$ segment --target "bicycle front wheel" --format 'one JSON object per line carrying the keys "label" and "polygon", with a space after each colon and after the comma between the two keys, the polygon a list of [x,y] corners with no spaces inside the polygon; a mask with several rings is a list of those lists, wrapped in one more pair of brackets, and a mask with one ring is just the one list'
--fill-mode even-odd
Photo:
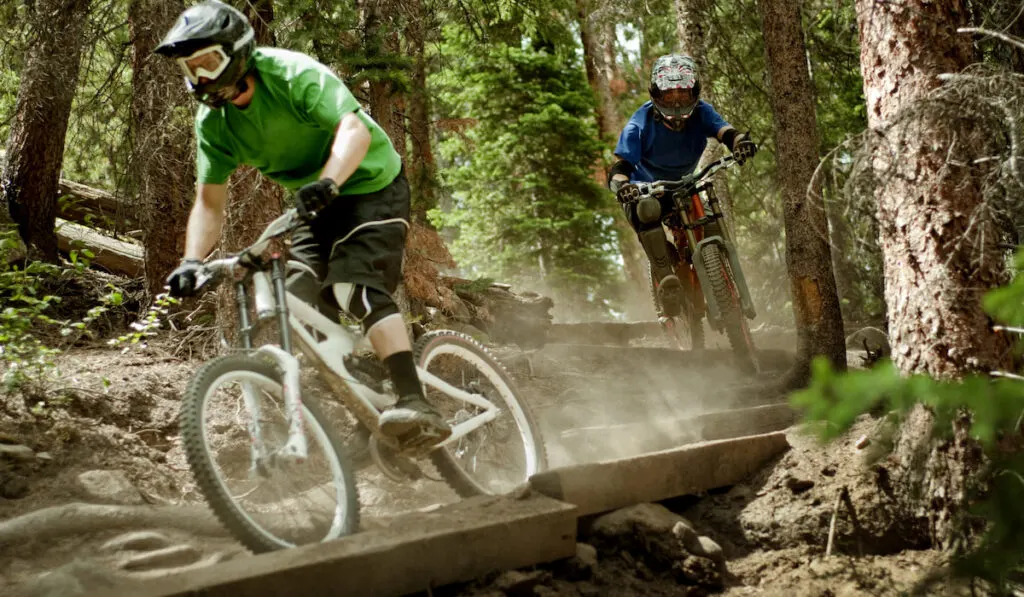
{"label": "bicycle front wheel", "polygon": [[191,381],[184,396],[181,415],[182,436],[187,458],[197,483],[217,517],[239,541],[256,553],[330,540],[354,532],[358,526],[359,504],[353,473],[339,440],[314,402],[303,402],[300,421],[308,444],[307,458],[301,459],[285,454],[284,447],[290,436],[281,375],[274,365],[249,355],[237,354],[217,358],[205,364]]}
{"label": "bicycle front wheel", "polygon": [[724,326],[726,335],[732,348],[737,368],[747,374],[754,374],[758,372],[755,348],[741,303],[739,291],[735,283],[733,273],[728,261],[716,244],[707,244],[702,248],[701,255]]}
{"label": "bicycle front wheel", "polygon": [[[500,409],[497,418],[431,453],[432,461],[446,482],[462,497],[506,493],[528,480],[530,476],[547,469],[547,455],[542,436],[531,412],[519,395],[509,374],[484,346],[465,334],[447,330],[431,331],[420,337],[414,346],[414,356],[419,366],[450,384],[467,392],[483,396]],[[425,384],[427,400],[439,409],[453,427],[483,412],[481,408],[453,398]]]}

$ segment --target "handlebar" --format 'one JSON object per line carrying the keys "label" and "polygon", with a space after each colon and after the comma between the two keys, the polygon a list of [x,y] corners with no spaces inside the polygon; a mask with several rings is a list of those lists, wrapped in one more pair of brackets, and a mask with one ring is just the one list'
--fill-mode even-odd
{"label": "handlebar", "polygon": [[648,183],[634,183],[638,191],[633,200],[645,197],[657,196],[667,193],[689,195],[695,193],[702,182],[720,170],[732,167],[739,164],[733,156],[726,156],[709,164],[703,170],[674,181],[656,181]]}
{"label": "handlebar", "polygon": [[236,254],[213,260],[203,264],[196,276],[196,291],[208,286],[213,287],[239,267],[254,271],[264,269],[266,265],[261,258],[272,240],[290,234],[305,222],[299,215],[295,208],[290,208],[277,218],[268,224],[257,240],[251,245],[243,249]]}

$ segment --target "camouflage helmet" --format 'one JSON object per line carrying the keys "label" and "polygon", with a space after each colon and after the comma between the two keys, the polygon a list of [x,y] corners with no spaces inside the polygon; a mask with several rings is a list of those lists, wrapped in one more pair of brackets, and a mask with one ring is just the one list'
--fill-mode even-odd
{"label": "camouflage helmet", "polygon": [[[652,68],[649,91],[652,102],[661,116],[672,129],[672,123],[683,125],[696,106],[700,96],[700,80],[695,61],[689,55],[671,54],[659,57]],[[675,90],[680,90],[687,93],[670,93]]]}
{"label": "camouflage helmet", "polygon": [[237,93],[238,84],[251,68],[251,57],[255,47],[254,30],[245,15],[233,7],[217,0],[206,0],[187,9],[182,13],[154,51],[162,55],[175,58],[184,72],[186,85],[190,93],[200,101],[215,108],[223,105]]}

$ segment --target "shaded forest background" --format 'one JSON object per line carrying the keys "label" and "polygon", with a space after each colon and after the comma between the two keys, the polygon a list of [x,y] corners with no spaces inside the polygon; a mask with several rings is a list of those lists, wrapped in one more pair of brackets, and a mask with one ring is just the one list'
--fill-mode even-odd
{"label": "shaded forest background", "polygon": [[[651,318],[644,258],[602,182],[619,129],[631,113],[646,100],[649,68],[657,55],[682,49],[679,40],[696,39],[701,46],[705,96],[738,129],[751,131],[764,153],[726,182],[741,253],[764,319],[789,324],[783,216],[760,16],[754,0],[719,2],[501,2],[393,0],[342,3],[302,0],[257,0],[237,3],[254,21],[261,42],[306,52],[333,67],[397,143],[414,182],[417,217],[441,230],[464,278],[489,277],[556,297],[555,317],[570,321],[619,316]],[[3,2],[0,21],[7,32],[0,51],[0,143],[10,137],[19,88],[46,36],[61,40],[49,50],[51,60],[71,65],[39,83],[73,94],[61,162],[63,177],[127,197],[146,246],[158,247],[147,259],[147,267],[164,272],[176,262],[174,240],[191,199],[192,105],[173,66],[148,53],[183,5],[175,2],[112,0]],[[814,86],[820,157],[831,157],[824,193],[832,222],[841,224],[835,237],[835,270],[847,319],[879,322],[883,317],[881,257],[877,247],[873,200],[848,199],[842,192],[852,161],[843,144],[866,128],[856,20],[852,3],[814,0],[802,3],[808,65]],[[282,195],[251,172],[235,176],[228,246],[275,212]],[[991,27],[1013,22],[1012,2],[1005,7],[978,8],[974,19]],[[54,11],[81,15],[65,24],[49,15]],[[159,226],[145,213],[160,211]]]}
{"label": "shaded forest background", "polygon": [[[1024,461],[1018,458],[1024,393],[1020,382],[991,383],[990,373],[1015,368],[1012,341],[992,331],[993,319],[1024,325],[1024,278],[986,297],[1024,265],[1008,258],[1019,243],[1024,183],[1019,171],[1024,80],[1024,4],[1018,0],[803,0],[652,0],[644,2],[427,0],[365,0],[346,4],[315,0],[253,0],[236,3],[253,21],[260,43],[304,51],[336,69],[401,151],[414,189],[413,257],[442,238],[455,263],[440,249],[426,256],[464,279],[494,279],[553,297],[557,320],[651,319],[643,254],[603,182],[618,132],[628,116],[646,100],[649,68],[656,56],[673,51],[691,52],[701,64],[705,98],[738,129],[751,131],[762,153],[715,185],[728,208],[762,322],[797,326],[798,384],[806,380],[812,355],[827,355],[837,369],[845,368],[842,321],[827,312],[836,296],[845,322],[883,327],[893,348],[892,363],[866,375],[837,376],[819,361],[809,390],[796,398],[833,436],[864,412],[904,414],[887,439],[897,462],[895,512],[923,528],[929,546],[957,549],[986,524],[966,508],[979,494],[988,498],[989,540],[1005,560],[978,559],[997,576],[1018,564],[1024,536],[1018,493]],[[53,222],[74,201],[60,194],[55,173],[124,198],[110,229],[144,248],[146,291],[154,297],[181,254],[185,218],[194,192],[193,108],[175,65],[150,53],[185,4],[176,0],[6,0],[0,3],[0,142],[6,147],[0,225],[14,221],[31,258],[23,275],[61,261]],[[221,249],[237,250],[289,201],[277,187],[244,168],[232,179],[229,218]],[[42,318],[52,299],[0,261],[0,294],[23,307],[0,310],[0,340],[30,338],[24,315]],[[17,236],[2,236],[0,252],[10,250]],[[83,255],[67,255],[73,270]]]}

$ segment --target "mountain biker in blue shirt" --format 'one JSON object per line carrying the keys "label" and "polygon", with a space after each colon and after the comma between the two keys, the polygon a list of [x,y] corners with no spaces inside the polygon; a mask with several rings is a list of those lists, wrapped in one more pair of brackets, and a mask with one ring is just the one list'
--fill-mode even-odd
{"label": "mountain biker in blue shirt", "polygon": [[747,133],[739,133],[715,111],[709,103],[700,100],[700,81],[695,61],[689,56],[672,54],[659,57],[652,68],[649,91],[651,100],[642,105],[632,116],[621,132],[615,151],[616,160],[609,173],[608,185],[622,205],[627,218],[637,234],[651,264],[652,275],[663,315],[675,316],[680,313],[683,295],[682,281],[674,274],[674,265],[668,249],[666,236],[661,227],[662,209],[660,202],[652,197],[637,202],[638,188],[632,183],[662,180],[677,180],[693,173],[707,145],[707,139],[713,137],[726,146],[741,164],[758,150]]}

